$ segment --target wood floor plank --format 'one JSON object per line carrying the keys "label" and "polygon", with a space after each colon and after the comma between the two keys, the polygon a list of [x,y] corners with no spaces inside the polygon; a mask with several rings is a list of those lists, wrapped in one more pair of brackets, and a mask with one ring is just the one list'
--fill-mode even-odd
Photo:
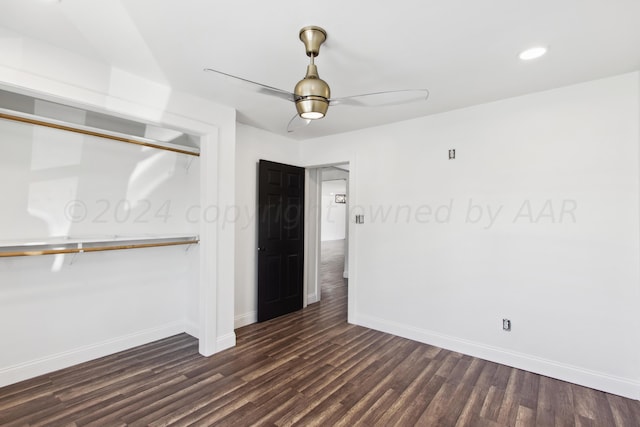
{"label": "wood floor plank", "polygon": [[39,399],[45,398],[48,396],[53,396],[52,386],[48,385],[44,385],[40,387],[31,387],[8,394],[0,399],[0,420],[2,416],[2,413],[16,407],[16,406],[29,404],[38,405],[32,401]]}
{"label": "wood floor plank", "polygon": [[39,414],[40,420],[36,420],[31,414],[28,418],[32,419],[28,422],[31,427],[50,427],[56,425],[66,425],[68,420],[71,416],[76,419],[85,415],[93,413],[96,409],[122,400],[122,396],[115,395],[109,397],[83,401],[74,405],[64,405],[62,408]]}
{"label": "wood floor plank", "polygon": [[606,396],[614,419],[615,426],[619,427],[635,425],[640,426],[640,418],[635,417],[632,410],[628,404],[627,400],[619,396],[611,395],[610,394]]}
{"label": "wood floor plank", "polygon": [[523,381],[519,391],[520,405],[524,406],[531,409],[535,411],[537,404],[538,397],[540,376],[532,373],[525,371],[523,375]]}
{"label": "wood floor plank", "polygon": [[420,426],[455,427],[605,426],[640,427],[640,402],[608,394],[347,323],[347,285],[343,277],[343,252],[339,242],[323,243],[322,286],[322,300],[301,311],[237,329],[237,346],[207,358],[199,355],[197,340],[184,333],[0,389],[0,423],[3,427],[54,426],[239,426]]}
{"label": "wood floor plank", "polygon": [[535,411],[529,407],[523,406],[519,406],[516,418],[515,427],[532,427],[536,425],[535,420]]}
{"label": "wood floor plank", "polygon": [[[416,422],[417,425],[444,425],[444,418],[452,408],[451,404],[454,403],[454,397],[458,388],[458,385],[445,381]],[[456,418],[458,417],[460,413],[456,414]]]}
{"label": "wood floor plank", "polygon": [[353,425],[355,421],[363,417],[366,413],[379,399],[383,395],[392,387],[397,379],[395,376],[396,369],[402,371],[408,369],[415,361],[416,350],[413,346],[409,346],[406,350],[395,353],[394,356],[381,365],[379,369],[369,375],[365,373],[351,381],[352,391],[340,402],[343,404],[344,412],[339,418],[333,421],[333,424],[346,426]]}
{"label": "wood floor plank", "polygon": [[481,411],[483,406],[486,395],[486,391],[484,389],[477,387],[473,387],[470,394],[464,403],[462,410],[455,423],[455,427],[473,426]]}
{"label": "wood floor plank", "polygon": [[482,409],[481,407],[480,417],[489,420],[493,421],[497,423],[503,399],[504,399],[505,391],[497,386],[491,386],[487,394]]}
{"label": "wood floor plank", "polygon": [[539,390],[536,411],[536,421],[538,426],[548,426],[555,425],[555,414],[553,388],[553,380],[546,377],[541,377],[539,383]]}
{"label": "wood floor plank", "polygon": [[378,425],[381,418],[388,409],[398,398],[398,393],[392,389],[388,389],[375,401],[357,421],[356,420],[353,425],[370,426]]}
{"label": "wood floor plank", "polygon": [[486,361],[482,370],[476,382],[475,386],[484,390],[488,391],[492,384],[493,378],[499,366],[498,364],[491,362]]}
{"label": "wood floor plank", "polygon": [[321,392],[325,393],[330,390],[340,386],[353,377],[357,375],[371,364],[377,360],[376,351],[387,346],[395,348],[393,341],[393,337],[381,336],[380,339],[373,342],[355,353],[342,362],[337,363],[336,369],[328,375],[311,382],[302,386],[299,390],[310,397]]}
{"label": "wood floor plank", "polygon": [[292,407],[304,400],[304,396],[293,389],[287,389],[273,398],[274,400],[282,403],[277,407],[267,402],[259,406],[257,406],[255,411],[247,413],[243,418],[239,419],[237,425],[240,426],[264,426],[275,425],[275,421],[279,419],[285,414],[290,412]]}
{"label": "wood floor plank", "polygon": [[9,424],[9,423],[30,418],[35,413],[40,414],[49,410],[49,408],[55,408],[56,412],[60,408],[64,407],[58,399],[51,395],[47,395],[38,398],[25,401],[25,403],[16,405],[0,412],[0,425]]}
{"label": "wood floor plank", "polygon": [[216,374],[191,384],[180,383],[180,388],[171,394],[153,402],[133,412],[128,413],[121,418],[131,426],[144,426],[158,419],[175,410],[179,410],[181,407],[191,405],[189,403],[214,391],[218,388],[216,382],[222,378],[221,374]]}
{"label": "wood floor plank", "polygon": [[[602,392],[573,384],[563,383],[563,385],[571,390],[574,398],[575,413],[579,415],[583,421],[590,420],[597,424],[614,426],[615,422],[609,402],[606,398],[606,394]],[[567,414],[569,417],[571,414]]]}
{"label": "wood floor plank", "polygon": [[442,386],[445,382],[446,378],[435,374],[437,366],[434,362],[431,369],[427,368],[421,376],[419,382],[412,383],[411,391],[409,389],[401,396],[380,420],[380,425],[395,425],[399,426],[408,425],[415,425],[422,414],[435,397]]}
{"label": "wood floor plank", "polygon": [[565,426],[573,426],[574,417],[574,407],[575,409],[574,395],[570,384],[559,380],[554,380],[553,382],[555,386],[553,394],[554,402],[556,408],[555,413],[555,422],[558,427]]}
{"label": "wood floor plank", "polygon": [[0,395],[0,411],[1,411],[22,402],[40,397],[51,392],[52,388],[50,379],[45,376],[38,377],[14,384],[6,386],[0,390],[3,392]]}
{"label": "wood floor plank", "polygon": [[497,420],[496,420],[499,424],[510,425],[514,425],[516,421],[519,408],[519,401],[520,401],[518,392],[523,382],[523,372],[517,369],[511,369],[511,373],[508,381],[498,415]]}

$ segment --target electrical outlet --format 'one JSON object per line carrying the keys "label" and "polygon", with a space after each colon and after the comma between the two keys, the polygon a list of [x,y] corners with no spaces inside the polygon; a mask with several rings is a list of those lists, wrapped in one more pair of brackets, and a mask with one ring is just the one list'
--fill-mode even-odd
{"label": "electrical outlet", "polygon": [[502,327],[504,331],[511,331],[511,320],[505,318],[505,319],[502,320]]}
{"label": "electrical outlet", "polygon": [[455,159],[455,149],[449,149],[449,160]]}

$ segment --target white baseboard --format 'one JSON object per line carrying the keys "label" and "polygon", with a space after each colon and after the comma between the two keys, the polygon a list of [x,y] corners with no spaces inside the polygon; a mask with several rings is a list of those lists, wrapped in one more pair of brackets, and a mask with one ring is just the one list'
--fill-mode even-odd
{"label": "white baseboard", "polygon": [[[230,333],[216,339],[216,353],[218,352],[235,346],[236,342],[236,336],[234,332]],[[195,324],[191,322],[186,321],[184,325],[184,332],[188,334],[197,339],[199,339],[199,327]]]}
{"label": "white baseboard", "polygon": [[0,387],[4,386],[75,365],[112,354],[184,332],[184,322],[174,322],[153,328],[94,344],[81,347],[71,350],[0,369]]}
{"label": "white baseboard", "polygon": [[640,381],[636,381],[586,369],[576,366],[504,349],[458,338],[366,315],[359,314],[352,317],[355,324],[435,346],[524,370],[565,381],[633,399],[640,400]]}
{"label": "white baseboard", "polygon": [[256,311],[252,311],[247,313],[235,316],[234,321],[234,328],[238,328],[252,324],[257,322],[257,313]]}
{"label": "white baseboard", "polygon": [[309,294],[307,297],[307,305],[315,303],[319,301],[318,294],[316,293],[312,293],[314,294]]}
{"label": "white baseboard", "polygon": [[216,352],[218,352],[234,347],[236,344],[236,337],[235,332],[231,332],[218,338],[216,342]]}
{"label": "white baseboard", "polygon": [[343,278],[348,279],[348,270],[344,270],[343,273]]}

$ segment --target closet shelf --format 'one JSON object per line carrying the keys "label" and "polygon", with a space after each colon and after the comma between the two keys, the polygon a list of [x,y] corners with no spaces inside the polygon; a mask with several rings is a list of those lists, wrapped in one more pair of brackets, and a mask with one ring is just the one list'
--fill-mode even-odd
{"label": "closet shelf", "polygon": [[199,244],[199,237],[190,235],[171,235],[119,236],[93,236],[79,237],[65,236],[40,239],[5,241],[0,241],[0,257],[11,257],[81,253],[143,248]]}

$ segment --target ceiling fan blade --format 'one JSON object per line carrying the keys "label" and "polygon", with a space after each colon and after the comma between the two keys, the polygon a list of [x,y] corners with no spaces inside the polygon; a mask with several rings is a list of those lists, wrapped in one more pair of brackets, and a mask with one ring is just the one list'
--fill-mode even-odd
{"label": "ceiling fan blade", "polygon": [[228,78],[234,79],[234,81],[239,82],[244,84],[244,86],[263,94],[274,96],[290,101],[295,102],[295,97],[293,93],[280,89],[259,83],[248,80],[243,78],[219,71],[211,68],[205,68],[204,71],[211,72],[221,75]]}
{"label": "ceiling fan blade", "polygon": [[299,129],[308,125],[312,120],[309,119],[305,119],[301,118],[297,113],[289,122],[287,128],[287,132],[291,133],[298,129]]}
{"label": "ceiling fan blade", "polygon": [[426,101],[429,95],[429,91],[425,89],[411,89],[407,90],[400,90],[372,93],[352,96],[341,98],[334,98],[330,100],[330,105],[333,106],[343,105],[365,107],[377,107],[397,105],[421,101]]}

